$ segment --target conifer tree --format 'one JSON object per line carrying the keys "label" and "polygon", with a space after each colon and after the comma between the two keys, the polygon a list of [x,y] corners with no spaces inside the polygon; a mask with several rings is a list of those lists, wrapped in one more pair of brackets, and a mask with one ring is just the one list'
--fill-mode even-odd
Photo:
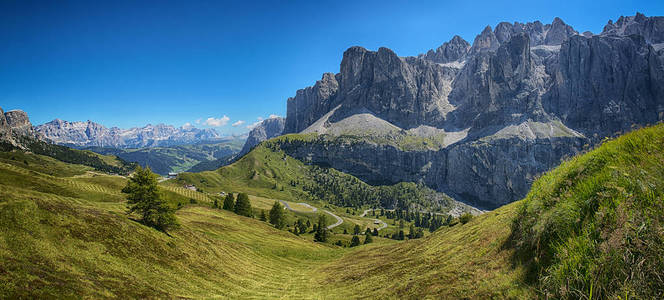
{"label": "conifer tree", "polygon": [[318,242],[323,242],[327,241],[328,236],[327,227],[327,223],[325,215],[320,214],[322,215],[319,215],[318,223],[316,227],[316,232],[314,236],[314,240]]}
{"label": "conifer tree", "polygon": [[399,240],[403,240],[405,239],[405,235],[403,230],[400,230],[398,234],[398,235],[397,239]]}
{"label": "conifer tree", "polygon": [[267,218],[264,210],[261,210],[260,221],[267,221]]}
{"label": "conifer tree", "polygon": [[269,217],[270,223],[274,225],[276,228],[280,229],[284,228],[285,224],[285,218],[284,214],[283,207],[278,201],[275,201],[269,213]]}
{"label": "conifer tree", "polygon": [[229,193],[225,198],[224,200],[223,207],[224,210],[234,211],[235,201],[233,194],[234,193]]}
{"label": "conifer tree", "polygon": [[373,239],[371,234],[367,233],[366,235],[365,233],[365,237],[364,244],[367,244],[373,242]]}
{"label": "conifer tree", "polygon": [[373,231],[372,235],[374,236],[378,236],[379,233],[378,232],[377,228],[374,228]]}
{"label": "conifer tree", "polygon": [[234,210],[236,214],[248,217],[252,217],[253,215],[251,205],[247,194],[245,193],[240,193],[237,198],[235,205]]}
{"label": "conifer tree", "polygon": [[350,248],[351,247],[359,246],[360,244],[360,240],[358,236],[356,235],[354,235],[351,240]]}
{"label": "conifer tree", "polygon": [[354,227],[354,235],[356,235],[360,234],[361,230],[360,226],[357,223]]}
{"label": "conifer tree", "polygon": [[126,185],[121,191],[127,195],[128,204],[127,202],[128,213],[138,212],[141,216],[141,220],[145,225],[150,226],[162,231],[166,231],[175,228],[179,226],[175,216],[175,209],[168,205],[165,200],[161,199],[157,186],[158,176],[151,171],[149,167],[144,169],[138,166],[134,174],[129,180]]}

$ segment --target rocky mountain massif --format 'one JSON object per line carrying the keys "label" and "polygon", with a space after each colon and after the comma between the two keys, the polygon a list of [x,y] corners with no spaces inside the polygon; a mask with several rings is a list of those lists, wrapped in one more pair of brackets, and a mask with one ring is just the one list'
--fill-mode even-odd
{"label": "rocky mountain massif", "polygon": [[34,133],[32,125],[29,120],[27,113],[20,110],[13,110],[5,112],[0,107],[0,141],[5,142],[17,147],[23,147],[21,138],[26,137],[33,137]]}
{"label": "rocky mountain massif", "polygon": [[247,139],[242,149],[238,154],[238,158],[239,157],[249,152],[250,150],[261,142],[272,138],[278,136],[282,135],[285,127],[285,119],[281,117],[272,117],[264,120],[251,130],[248,135]]}
{"label": "rocky mountain massif", "polygon": [[491,208],[523,198],[537,175],[559,164],[562,159],[617,133],[629,130],[634,126],[662,121],[664,114],[664,17],[648,17],[639,14],[608,23],[600,34],[578,32],[558,18],[551,23],[500,23],[493,29],[488,25],[471,44],[456,36],[438,48],[416,57],[399,57],[387,47],[372,51],[353,46],[344,53],[339,74],[326,73],[313,86],[300,90],[288,102],[284,133],[318,133],[317,138],[289,137],[281,146],[287,153],[302,160],[329,165],[370,182],[416,181],[446,193],[460,200]]}
{"label": "rocky mountain massif", "polygon": [[70,122],[56,119],[52,121],[35,127],[35,131],[43,138],[57,144],[70,146],[79,148],[90,147],[136,148],[190,144],[203,141],[218,141],[224,139],[213,129],[200,129],[192,127],[177,127],[161,124],[125,129],[121,129],[116,127],[108,128],[100,124],[91,121],[83,122]]}

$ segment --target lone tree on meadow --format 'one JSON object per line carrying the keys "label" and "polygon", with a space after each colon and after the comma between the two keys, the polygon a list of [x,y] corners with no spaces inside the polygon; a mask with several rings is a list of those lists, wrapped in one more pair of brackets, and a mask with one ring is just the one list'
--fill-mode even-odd
{"label": "lone tree on meadow", "polygon": [[224,198],[223,209],[225,210],[234,211],[235,201],[234,197],[232,193],[230,193]]}
{"label": "lone tree on meadow", "polygon": [[145,225],[150,226],[162,231],[166,231],[178,227],[179,225],[175,217],[175,209],[168,205],[165,200],[161,199],[157,186],[158,176],[151,171],[149,167],[144,169],[138,166],[134,174],[129,180],[126,185],[121,191],[127,195],[127,206],[129,214],[136,212],[141,215],[141,220]]}
{"label": "lone tree on meadow", "polygon": [[325,215],[320,214],[319,217],[318,222],[314,236],[314,240],[318,242],[323,242],[327,241],[328,235],[327,227],[327,223]]}
{"label": "lone tree on meadow", "polygon": [[351,240],[350,247],[352,247],[359,246],[360,244],[360,240],[358,236],[359,235],[354,235]]}
{"label": "lone tree on meadow", "polygon": [[251,205],[247,194],[245,193],[239,193],[235,205],[234,210],[236,214],[248,217],[252,217],[253,215]]}
{"label": "lone tree on meadow", "polygon": [[361,230],[360,226],[357,223],[354,227],[354,235],[356,235],[360,234]]}
{"label": "lone tree on meadow", "polygon": [[275,227],[279,229],[283,229],[285,226],[285,218],[284,214],[283,207],[278,201],[275,201],[269,213],[269,219],[270,223],[274,225]]}

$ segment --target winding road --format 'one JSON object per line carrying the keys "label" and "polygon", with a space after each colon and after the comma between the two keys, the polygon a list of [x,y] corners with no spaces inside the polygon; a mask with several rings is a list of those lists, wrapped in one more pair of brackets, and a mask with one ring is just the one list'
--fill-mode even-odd
{"label": "winding road", "polygon": [[[321,210],[324,212],[330,215],[334,218],[336,219],[336,223],[335,223],[326,227],[328,228],[326,229],[330,230],[342,224],[343,223],[343,219],[342,218],[327,210]],[[318,208],[312,206],[306,203],[296,203],[298,204],[312,209],[311,213],[312,212],[314,212],[318,211]],[[289,210],[296,212],[299,212],[290,207],[290,205],[286,202],[282,200],[279,201]]]}
{"label": "winding road", "polygon": [[[377,231],[381,231],[380,230],[385,228],[389,225],[383,221],[378,219],[374,219],[372,220],[377,221],[382,224],[381,225],[378,229],[377,227]],[[364,210],[364,212],[359,216],[361,217],[365,217],[368,212],[373,210],[369,209],[366,209],[368,210]]]}

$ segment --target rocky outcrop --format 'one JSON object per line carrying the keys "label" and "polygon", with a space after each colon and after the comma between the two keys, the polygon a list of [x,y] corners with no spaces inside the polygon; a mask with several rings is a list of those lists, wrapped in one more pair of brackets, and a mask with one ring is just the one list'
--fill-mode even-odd
{"label": "rocky outcrop", "polygon": [[127,129],[121,129],[116,127],[108,128],[100,124],[91,121],[83,122],[70,122],[57,119],[35,127],[37,133],[53,143],[83,148],[90,147],[135,148],[163,146],[169,146],[194,143],[204,141],[213,141],[218,140],[222,137],[213,129],[200,129],[192,127],[183,127],[177,128],[173,126],[161,124],[155,125],[148,125],[144,127]]}
{"label": "rocky outcrop", "polygon": [[602,35],[616,35],[620,36],[639,35],[645,39],[647,43],[654,44],[664,43],[664,17],[649,17],[637,12],[635,16],[630,16],[626,17],[622,16],[614,23],[611,21],[604,27]]}
{"label": "rocky outcrop", "polygon": [[250,131],[247,138],[242,150],[238,153],[237,157],[240,157],[249,152],[250,150],[261,142],[280,135],[284,132],[286,121],[283,117],[272,117],[264,120]]}
{"label": "rocky outcrop", "polygon": [[[371,184],[391,184],[401,182],[414,182],[423,184],[480,208],[491,209],[520,199],[526,194],[537,175],[558,165],[564,156],[579,153],[586,140],[578,134],[554,136],[539,134],[528,137],[513,135],[497,135],[467,143],[459,143],[440,150],[416,150],[406,151],[396,146],[362,141],[354,141],[320,136],[315,141],[302,141],[295,139],[286,139],[279,144],[282,150],[294,157],[308,163],[330,166],[338,170],[351,174]],[[530,127],[524,123],[524,128]]]}
{"label": "rocky outcrop", "polygon": [[0,107],[0,140],[9,142],[11,140],[12,132],[10,127],[6,119],[4,111]]}
{"label": "rocky outcrop", "polygon": [[287,118],[285,124],[285,132],[300,132],[316,121],[332,108],[332,104],[339,89],[339,84],[334,74],[330,73],[325,73],[321,80],[317,81],[314,86],[296,91],[296,96],[287,100]]}
{"label": "rocky outcrop", "polygon": [[30,136],[34,135],[32,124],[29,120],[27,113],[21,110],[13,110],[4,113],[7,123],[13,133],[13,134],[23,136]]}
{"label": "rocky outcrop", "polygon": [[588,136],[595,136],[599,138],[630,129],[633,124],[645,124],[658,122],[664,115],[664,72],[663,55],[658,53],[645,40],[643,36],[631,35],[626,37],[611,35],[601,35],[589,38],[576,36],[563,43],[560,51],[558,68],[554,74],[555,79],[549,93],[544,102],[545,108],[560,118],[565,124],[582,132]]}
{"label": "rocky outcrop", "polygon": [[464,59],[468,53],[471,47],[469,43],[462,38],[457,35],[455,35],[450,41],[446,42],[434,51],[435,50],[430,50],[425,54],[418,56],[420,58],[431,61],[437,63],[448,63]]}
{"label": "rocky outcrop", "polygon": [[24,148],[23,142],[27,139],[31,139],[35,137],[32,125],[29,120],[27,113],[20,110],[13,110],[5,112],[0,107],[0,141],[6,143],[10,144],[15,147]]}

